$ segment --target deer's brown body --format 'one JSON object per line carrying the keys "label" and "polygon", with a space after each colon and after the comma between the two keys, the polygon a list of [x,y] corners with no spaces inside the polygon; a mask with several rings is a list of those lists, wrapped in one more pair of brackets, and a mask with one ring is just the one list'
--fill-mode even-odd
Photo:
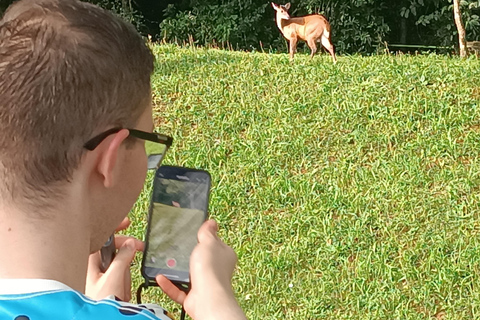
{"label": "deer's brown body", "polygon": [[272,2],[272,6],[276,11],[276,22],[279,29],[283,35],[289,42],[290,59],[293,59],[298,40],[306,41],[311,50],[312,59],[317,50],[317,42],[321,43],[331,55],[334,63],[336,63],[336,58],[333,45],[330,39],[331,31],[330,24],[324,16],[317,14],[308,15],[299,17],[289,17],[288,10],[290,7],[290,3],[283,5],[277,5]]}

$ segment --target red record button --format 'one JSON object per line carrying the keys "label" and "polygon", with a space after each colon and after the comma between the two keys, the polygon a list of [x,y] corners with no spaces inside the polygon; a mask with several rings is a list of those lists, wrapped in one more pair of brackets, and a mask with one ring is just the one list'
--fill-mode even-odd
{"label": "red record button", "polygon": [[171,258],[167,259],[166,263],[169,268],[174,268],[176,265],[176,260],[174,258]]}

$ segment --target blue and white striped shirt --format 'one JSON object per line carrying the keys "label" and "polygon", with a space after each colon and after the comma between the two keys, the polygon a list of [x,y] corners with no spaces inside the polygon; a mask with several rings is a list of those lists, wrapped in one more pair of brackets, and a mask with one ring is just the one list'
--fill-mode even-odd
{"label": "blue and white striped shirt", "polygon": [[82,294],[59,282],[51,280],[35,279],[0,279],[0,320],[64,320],[68,319],[83,320],[97,319],[122,320],[171,320],[166,311],[157,305],[151,304],[138,305],[107,299],[97,301],[89,298]]}

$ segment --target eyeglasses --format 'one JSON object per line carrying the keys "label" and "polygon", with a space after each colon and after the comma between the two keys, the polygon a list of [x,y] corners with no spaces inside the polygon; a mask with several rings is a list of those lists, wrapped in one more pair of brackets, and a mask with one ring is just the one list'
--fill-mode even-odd
{"label": "eyeglasses", "polygon": [[[148,159],[148,169],[157,169],[160,165],[166,152],[173,142],[173,138],[159,133],[155,133],[142,131],[134,129],[127,129],[129,132],[129,136],[145,140],[145,148]],[[83,145],[87,150],[92,151],[105,139],[110,135],[114,134],[118,132],[124,128],[113,128],[99,134],[88,141]]]}

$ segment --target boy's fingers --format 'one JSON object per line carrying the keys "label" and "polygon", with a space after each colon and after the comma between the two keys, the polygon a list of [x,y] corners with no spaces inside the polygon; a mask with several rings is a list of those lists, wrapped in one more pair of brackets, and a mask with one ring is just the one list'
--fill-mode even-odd
{"label": "boy's fingers", "polygon": [[129,270],[131,262],[132,262],[136,252],[135,242],[131,239],[127,239],[119,249],[116,255],[106,273],[110,274],[115,273],[115,277],[117,277],[122,280],[125,274],[126,270]]}
{"label": "boy's fingers", "polygon": [[207,220],[207,221],[203,223],[198,232],[198,242],[201,243],[210,239],[215,239],[219,238],[217,236],[218,226],[215,220]]}
{"label": "boy's fingers", "polygon": [[131,223],[128,217],[125,217],[121,223],[120,224],[115,231],[118,231],[116,232],[123,230],[125,230],[130,224]]}
{"label": "boy's fingers", "polygon": [[157,275],[156,278],[157,283],[164,292],[168,296],[174,301],[182,305],[183,305],[184,301],[186,297],[186,293],[178,288],[168,279],[165,276],[161,275]]}
{"label": "boy's fingers", "polygon": [[125,280],[125,286],[124,301],[128,302],[129,301],[131,300],[131,274],[129,268],[127,271],[126,269]]}
{"label": "boy's fingers", "polygon": [[119,249],[124,245],[126,241],[130,240],[134,241],[134,244],[136,251],[143,251],[145,246],[143,241],[136,239],[137,238],[121,235],[116,235],[115,238],[115,246],[118,250]]}

